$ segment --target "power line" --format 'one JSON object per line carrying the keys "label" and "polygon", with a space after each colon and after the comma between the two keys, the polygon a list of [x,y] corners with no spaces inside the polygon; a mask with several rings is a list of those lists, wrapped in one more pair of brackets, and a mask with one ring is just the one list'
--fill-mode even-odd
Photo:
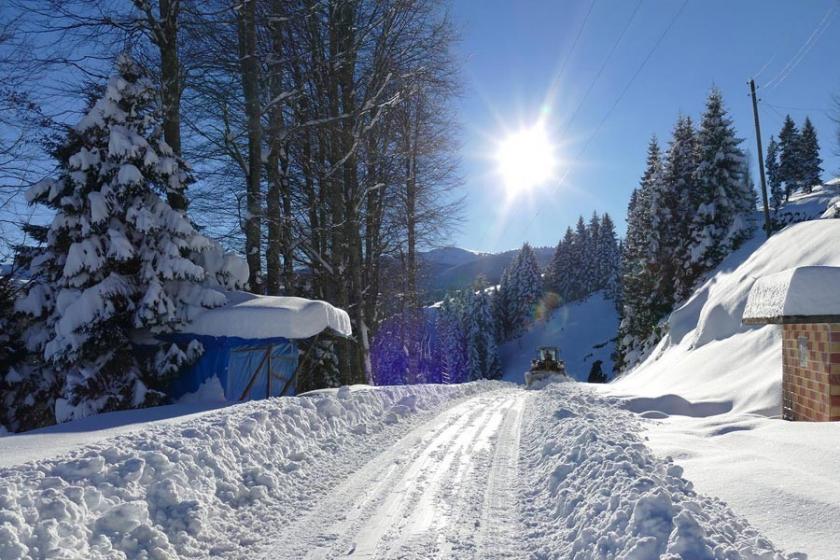
{"label": "power line", "polygon": [[[560,69],[557,74],[554,81],[556,85],[565,72],[566,68],[576,49],[583,32],[586,26],[587,21],[592,13],[597,0],[592,0],[589,6],[589,8],[580,26],[570,49],[567,55],[564,59]],[[553,83],[549,91],[554,90],[555,86]]]}
{"label": "power line", "polygon": [[830,24],[838,5],[834,2],[826,12],[823,17],[803,44],[794,55],[776,76],[765,84],[764,88],[774,88],[781,84],[807,55]]}
{"label": "power line", "polygon": [[580,102],[575,109],[570,117],[564,122],[564,127],[572,123],[585,102],[594,86],[597,82],[626,33],[629,29],[637,14],[642,3],[642,0],[639,0],[621,32],[618,36],[596,74],[582,97]]}
{"label": "power line", "polygon": [[828,110],[821,108],[798,107],[792,106],[777,105],[769,103],[765,100],[762,100],[766,106],[776,109],[787,110],[791,111],[812,112],[816,112],[821,113],[828,116]]}
{"label": "power line", "polygon": [[[554,92],[561,78],[564,74],[567,66],[575,51],[588,21],[593,11],[597,0],[591,0],[589,7],[578,29],[572,44],[562,63],[560,68],[548,89],[548,93],[547,98],[554,98]],[[488,225],[478,244],[481,244],[485,241],[492,226]]]}
{"label": "power line", "polygon": [[[671,30],[688,3],[688,0],[684,0],[680,7],[671,19],[669,23],[635,71],[615,101],[610,107],[602,119],[583,145],[576,155],[575,159],[579,159],[586,151],[591,143],[628,91],[636,79],[638,77]],[[527,222],[523,230],[523,234],[527,232],[535,221],[537,217],[541,212],[544,205],[538,208],[532,219]],[[559,191],[569,174],[568,167],[565,172],[558,182],[555,191]]]}

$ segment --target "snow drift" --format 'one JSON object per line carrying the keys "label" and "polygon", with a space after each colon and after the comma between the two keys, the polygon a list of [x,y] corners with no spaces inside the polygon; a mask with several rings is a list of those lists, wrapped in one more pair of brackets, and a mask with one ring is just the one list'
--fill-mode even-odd
{"label": "snow drift", "polygon": [[280,398],[251,402],[212,412],[184,422],[148,428],[82,448],[66,456],[0,470],[0,559],[59,557],[74,558],[250,557],[258,543],[281,538],[281,528],[301,510],[310,507],[341,479],[434,410],[445,408],[463,397],[501,386],[493,381],[453,386],[423,386],[327,391],[300,398]]}
{"label": "snow drift", "polygon": [[526,490],[522,515],[529,522],[524,542],[529,557],[588,560],[614,558],[626,560],[671,559],[763,559],[804,558],[798,554],[784,555],[745,520],[735,514],[722,501],[698,494],[683,476],[683,469],[669,458],[659,459],[647,448],[639,434],[642,428],[638,418],[591,391],[591,387],[565,383],[551,385],[535,394],[526,410],[523,428],[523,486]]}

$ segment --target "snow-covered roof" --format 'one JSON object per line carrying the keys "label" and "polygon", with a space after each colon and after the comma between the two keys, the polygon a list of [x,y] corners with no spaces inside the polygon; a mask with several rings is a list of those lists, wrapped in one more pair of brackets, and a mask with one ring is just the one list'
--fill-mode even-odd
{"label": "snow-covered roof", "polygon": [[751,288],[742,319],[746,324],[831,322],[840,320],[840,267],[828,266],[801,266],[759,278]]}
{"label": "snow-covered roof", "polygon": [[220,337],[235,337],[253,339],[260,339],[280,337],[291,339],[303,339],[311,337],[329,328],[341,335],[348,336],[352,333],[350,319],[347,312],[323,301],[292,297],[264,296],[241,291],[226,292],[227,302],[224,306],[202,311],[181,331],[190,334]]}

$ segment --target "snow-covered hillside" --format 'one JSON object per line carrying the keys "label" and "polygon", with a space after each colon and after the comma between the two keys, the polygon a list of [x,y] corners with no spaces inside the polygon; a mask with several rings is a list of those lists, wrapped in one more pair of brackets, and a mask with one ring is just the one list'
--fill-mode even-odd
{"label": "snow-covered hillside", "polygon": [[[691,401],[713,401],[728,409],[771,415],[777,415],[781,404],[781,371],[780,332],[776,326],[743,325],[741,319],[751,287],[759,277],[800,266],[813,265],[840,265],[840,220],[816,219],[792,225],[765,240],[761,232],[723,262],[683,305],[674,311],[668,320],[669,332],[646,361],[614,383],[616,389],[653,396],[672,392]],[[819,190],[812,194],[796,197],[782,211],[817,217],[822,214],[834,192]]]}
{"label": "snow-covered hillside", "polygon": [[558,346],[561,358],[566,362],[567,371],[578,380],[586,380],[593,362],[601,359],[603,372],[609,375],[613,368],[611,355],[614,349],[614,341],[618,327],[618,316],[613,302],[605,298],[603,292],[598,292],[583,301],[564,305],[555,310],[547,320],[539,320],[533,323],[521,337],[501,345],[499,350],[504,380],[524,384],[524,374],[530,366],[530,360],[535,357],[538,346]]}
{"label": "snow-covered hillside", "polygon": [[781,211],[786,215],[814,220],[791,225],[766,240],[761,232],[737,252],[728,257],[690,299],[669,316],[669,333],[642,364],[601,390],[622,397],[627,408],[650,418],[647,435],[650,446],[661,456],[672,456],[701,493],[719,496],[777,544],[787,549],[807,551],[810,559],[836,559],[835,533],[840,523],[840,480],[835,476],[840,459],[840,424],[780,421],[781,408],[781,328],[775,325],[753,326],[740,323],[750,289],[759,277],[804,265],[840,265],[840,219],[817,219],[836,198],[836,188],[825,188],[808,195],[795,196]]}

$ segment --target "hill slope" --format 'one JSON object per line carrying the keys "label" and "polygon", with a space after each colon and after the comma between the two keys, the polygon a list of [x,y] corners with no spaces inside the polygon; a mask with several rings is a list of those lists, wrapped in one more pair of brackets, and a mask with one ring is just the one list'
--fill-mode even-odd
{"label": "hill slope", "polygon": [[545,321],[536,321],[521,337],[500,346],[500,354],[504,380],[519,383],[524,383],[524,372],[530,367],[530,362],[539,346],[559,346],[561,358],[566,362],[567,371],[575,378],[583,381],[587,379],[592,363],[596,360],[602,360],[602,370],[609,375],[613,366],[611,355],[615,347],[614,340],[618,326],[618,316],[613,303],[604,297],[601,291],[582,301],[561,306]]}
{"label": "hill slope", "polygon": [[[742,326],[741,318],[750,289],[758,277],[799,266],[812,265],[840,266],[840,219],[822,219],[793,224],[764,241],[762,233],[726,259],[694,295],[668,318],[670,332],[643,363],[601,390],[622,398],[623,406],[651,418],[646,440],[660,456],[673,456],[699,492],[722,498],[772,540],[786,549],[806,551],[812,560],[837,558],[834,535],[840,523],[840,482],[835,473],[840,460],[840,423],[787,422],[779,419],[781,404],[781,335],[779,326]],[[794,198],[782,211],[797,219],[820,216],[837,193],[828,188]]]}
{"label": "hill slope", "polygon": [[[781,403],[781,358],[779,329],[773,326],[741,325],[741,319],[749,291],[758,277],[799,266],[812,265],[840,265],[840,220],[824,219],[803,222],[789,226],[765,241],[761,232],[738,251],[729,256],[697,291],[668,318],[669,333],[643,363],[614,383],[616,388],[650,396],[672,392],[690,401],[716,401],[736,411],[776,415]],[[789,206],[805,208],[807,203],[817,215],[827,204],[826,192],[798,198]]]}

